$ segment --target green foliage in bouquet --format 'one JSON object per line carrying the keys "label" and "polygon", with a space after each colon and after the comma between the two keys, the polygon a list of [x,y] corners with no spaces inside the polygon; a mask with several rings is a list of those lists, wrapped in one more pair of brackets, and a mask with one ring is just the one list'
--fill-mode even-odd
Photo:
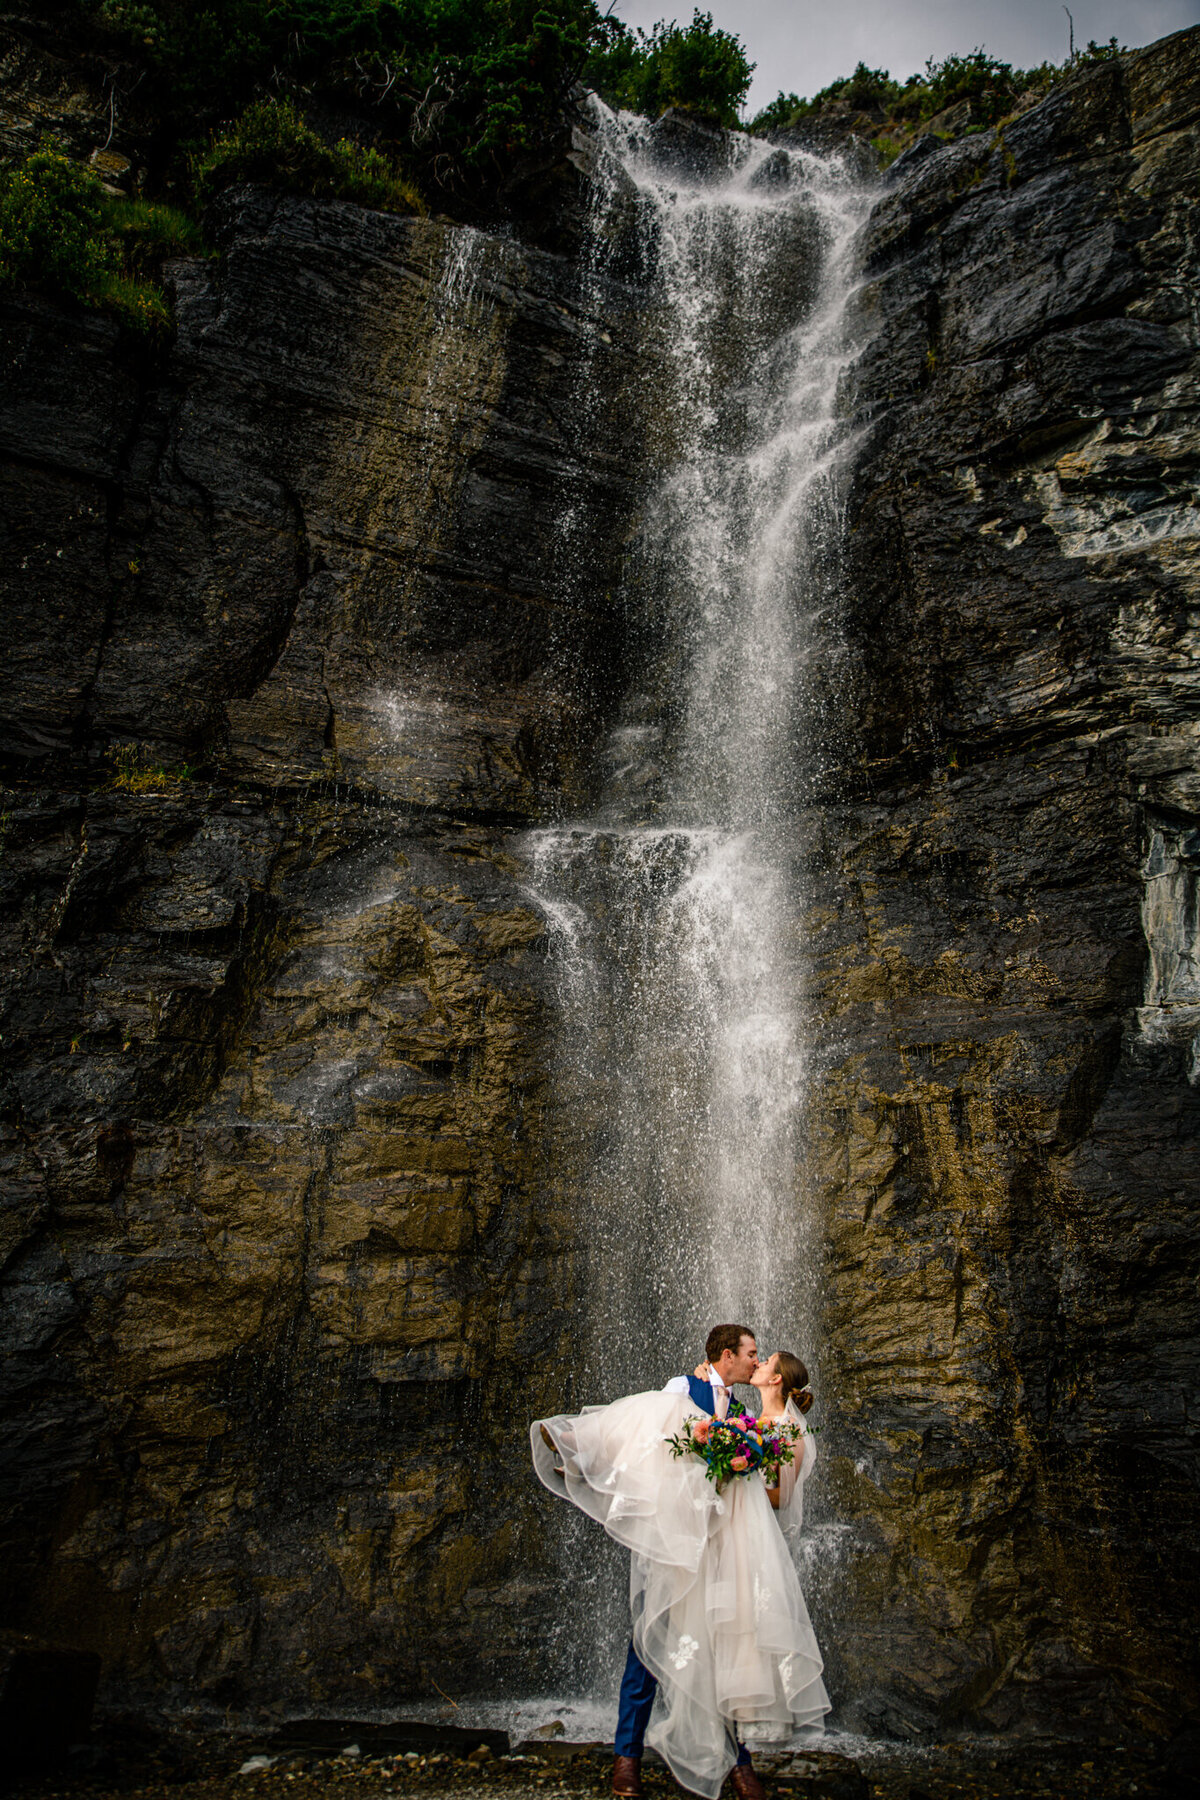
{"label": "green foliage in bouquet", "polygon": [[795,1445],[800,1437],[813,1428],[783,1423],[769,1427],[751,1416],[731,1413],[725,1420],[686,1418],[679,1432],[666,1439],[674,1457],[695,1456],[705,1464],[705,1477],[722,1487],[730,1481],[761,1473],[770,1486],[778,1483],[781,1466],[794,1461]]}

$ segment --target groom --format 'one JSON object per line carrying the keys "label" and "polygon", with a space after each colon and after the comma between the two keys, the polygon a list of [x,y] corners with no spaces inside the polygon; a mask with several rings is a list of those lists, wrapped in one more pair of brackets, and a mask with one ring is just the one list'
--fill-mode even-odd
{"label": "groom", "polygon": [[[742,1324],[721,1324],[710,1330],[704,1350],[710,1373],[707,1378],[680,1375],[669,1380],[664,1391],[689,1395],[697,1408],[720,1420],[726,1417],[730,1407],[733,1383],[748,1382],[758,1365],[754,1332]],[[621,1688],[611,1791],[622,1800],[642,1800],[641,1765],[646,1730],[653,1707],[658,1682],[640,1661],[630,1643]],[[764,1791],[752,1767],[750,1753],[740,1744],[738,1758],[730,1778],[739,1800],[764,1800]]]}

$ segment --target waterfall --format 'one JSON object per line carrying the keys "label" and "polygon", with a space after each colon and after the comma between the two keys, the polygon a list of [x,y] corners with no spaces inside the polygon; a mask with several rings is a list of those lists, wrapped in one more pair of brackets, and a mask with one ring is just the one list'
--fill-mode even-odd
{"label": "waterfall", "polygon": [[[572,1404],[600,1402],[692,1369],[712,1322],[740,1319],[757,1329],[761,1349],[784,1346],[816,1360],[819,1231],[800,1188],[798,1169],[806,1082],[804,995],[805,815],[819,770],[822,715],[831,693],[840,485],[852,446],[838,394],[855,349],[848,321],[852,241],[870,198],[842,161],[732,136],[602,114],[604,178],[598,185],[592,253],[601,262],[625,229],[624,257],[646,284],[652,366],[650,453],[656,467],[626,575],[625,610],[644,647],[604,751],[603,790],[591,815],[531,834],[532,887],[549,923],[562,1014],[558,1109],[571,1134],[580,1239],[580,1310]],[[622,1633],[621,1574],[615,1565],[596,1575],[595,1625],[581,1632],[574,1675],[609,1682],[609,1658],[596,1643]],[[594,1542],[568,1552],[595,1561]]]}

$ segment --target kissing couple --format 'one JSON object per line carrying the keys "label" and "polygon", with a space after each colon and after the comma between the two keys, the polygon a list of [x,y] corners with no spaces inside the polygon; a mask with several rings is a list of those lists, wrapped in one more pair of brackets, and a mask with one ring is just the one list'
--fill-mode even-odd
{"label": "kissing couple", "polygon": [[[715,1800],[728,1773],[739,1800],[764,1800],[745,1739],[782,1743],[802,1729],[821,1730],[830,1704],[820,1675],[823,1665],[788,1545],[801,1526],[804,1483],[815,1459],[815,1445],[803,1419],[812,1399],[803,1362],[786,1350],[759,1361],[754,1333],[744,1325],[722,1324],[708,1332],[704,1361],[691,1376],[676,1376],[664,1388],[535,1422],[531,1428],[534,1468],[548,1489],[599,1521],[610,1536],[630,1550],[631,1639],[621,1686],[612,1788],[622,1800],[642,1800],[641,1763],[645,1742],[660,1754],[683,1789]],[[701,1454],[679,1453],[683,1442],[707,1444],[715,1421],[727,1419],[738,1382],[758,1389],[759,1425],[794,1441],[792,1461],[742,1473],[751,1456],[732,1463],[733,1478],[714,1480]]]}

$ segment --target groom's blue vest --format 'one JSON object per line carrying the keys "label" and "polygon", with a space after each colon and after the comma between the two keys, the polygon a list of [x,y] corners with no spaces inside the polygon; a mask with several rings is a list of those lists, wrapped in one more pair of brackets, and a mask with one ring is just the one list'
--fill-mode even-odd
{"label": "groom's blue vest", "polygon": [[[615,1754],[640,1759],[643,1753],[644,1737],[653,1707],[657,1684],[655,1678],[641,1663],[631,1642],[629,1646],[619,1699],[618,1723],[614,1741]],[[714,1389],[709,1381],[693,1376],[687,1376],[689,1396],[699,1410],[715,1418]],[[750,1765],[751,1757],[745,1746],[739,1742],[737,1760],[739,1766]]]}
{"label": "groom's blue vest", "polygon": [[687,1377],[689,1393],[694,1404],[701,1410],[715,1417],[714,1388],[709,1381],[692,1375]]}

